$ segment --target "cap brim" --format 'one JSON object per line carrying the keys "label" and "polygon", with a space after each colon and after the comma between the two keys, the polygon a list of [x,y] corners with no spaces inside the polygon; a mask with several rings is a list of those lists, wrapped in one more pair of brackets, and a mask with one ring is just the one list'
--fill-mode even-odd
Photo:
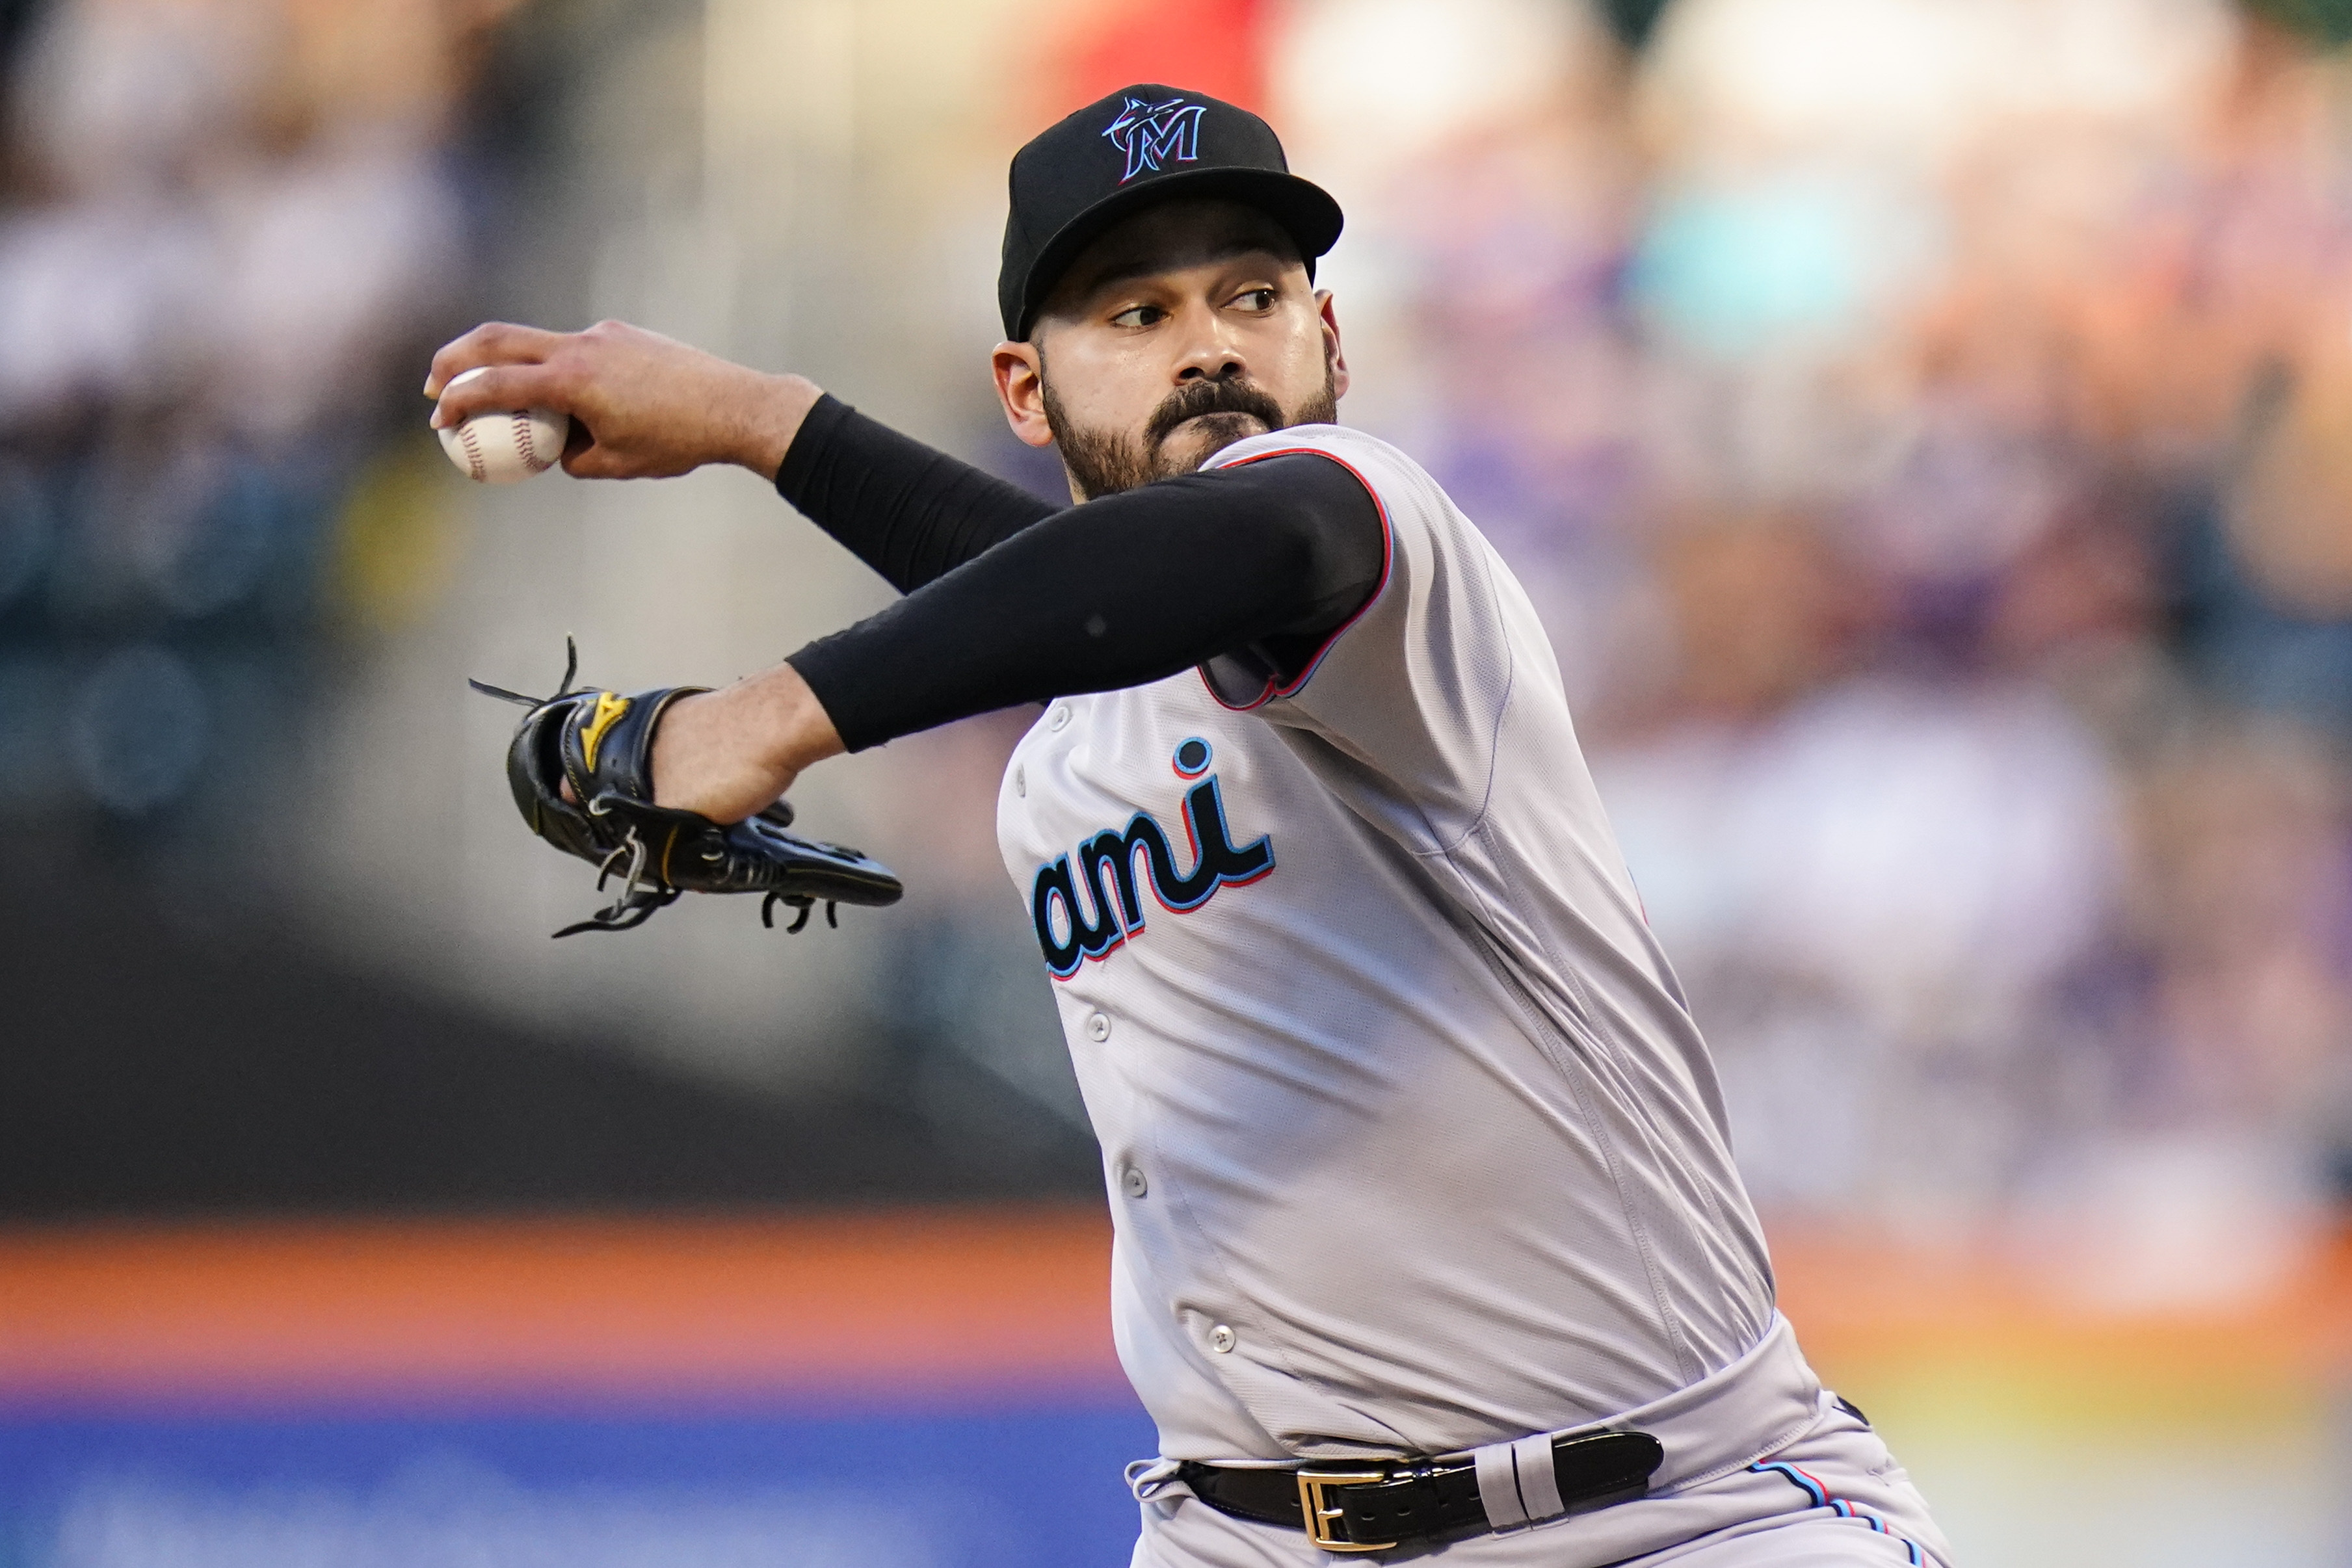
{"label": "cap brim", "polygon": [[1026,339],[1044,303],[1068,267],[1087,246],[1118,223],[1146,206],[1178,197],[1230,199],[1257,209],[1281,225],[1308,265],[1330,250],[1345,222],[1337,202],[1320,187],[1298,176],[1273,170],[1220,167],[1165,174],[1116,192],[1081,211],[1055,233],[1040,249],[1025,277],[1016,338]]}

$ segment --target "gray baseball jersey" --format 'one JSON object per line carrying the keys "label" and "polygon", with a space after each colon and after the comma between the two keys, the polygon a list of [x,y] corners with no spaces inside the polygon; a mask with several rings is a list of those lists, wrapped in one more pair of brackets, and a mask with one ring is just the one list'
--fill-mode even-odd
{"label": "gray baseball jersey", "polygon": [[1287,429],[1229,446],[1211,467],[1311,451],[1348,465],[1378,499],[1389,538],[1386,576],[1367,606],[1287,685],[1238,656],[1144,686],[1056,701],[1014,750],[999,796],[1000,846],[1034,919],[1106,1166],[1115,1221],[1113,1312],[1118,1349],[1171,1458],[1232,1461],[1456,1451],[1609,1417],[1681,1389],[1739,1359],[1774,1326],[1772,1282],[1759,1229],[1734,1168],[1714,1072],[1666,960],[1650,933],[1579,748],[1555,659],[1525,591],[1476,529],[1414,462],[1370,435],[1329,425]]}

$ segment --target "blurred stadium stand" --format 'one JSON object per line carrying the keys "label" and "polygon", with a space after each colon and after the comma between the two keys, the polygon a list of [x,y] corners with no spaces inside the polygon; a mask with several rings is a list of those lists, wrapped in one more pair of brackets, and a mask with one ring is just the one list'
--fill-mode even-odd
{"label": "blurred stadium stand", "polygon": [[[1328,264],[1358,380],[1346,415],[1422,458],[1496,540],[1546,614],[1629,860],[1722,1064],[1744,1168],[1766,1211],[1790,1310],[1830,1375],[1886,1426],[1971,1561],[2326,1567],[2346,1562],[2352,1035],[2352,5],[2336,0],[1056,0],[0,1],[0,817],[12,826],[0,978],[0,1563],[425,1562],[457,1544],[510,1562],[831,1561],[926,1565],[1118,1559],[1129,1512],[1115,1470],[1150,1440],[1100,1361],[1095,1155],[990,818],[1014,713],[817,769],[802,810],[908,875],[905,906],[786,942],[717,901],[681,906],[628,939],[547,940],[590,904],[589,875],[529,840],[497,774],[509,714],[463,686],[551,680],[574,632],[590,678],[626,687],[745,672],[882,602],[879,585],[742,475],[637,486],[464,485],[419,430],[425,354],[486,315],[572,327],[612,314],[820,382],[880,416],[1051,494],[1056,473],[1003,434],[984,379],[1005,157],[1040,122],[1129,79],[1179,80],[1264,109],[1350,216]],[[891,1453],[1050,1454],[1035,1515],[972,1535],[905,1503]],[[911,1384],[857,1327],[892,1291],[907,1302]],[[961,1281],[1001,1338],[957,1340]],[[380,1340],[410,1357],[339,1384]]]}

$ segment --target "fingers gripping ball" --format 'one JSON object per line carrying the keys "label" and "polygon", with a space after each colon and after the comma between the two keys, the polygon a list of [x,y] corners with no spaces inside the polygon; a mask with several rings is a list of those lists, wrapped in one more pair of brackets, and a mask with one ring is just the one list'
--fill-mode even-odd
{"label": "fingers gripping ball", "polygon": [[763,921],[772,924],[779,903],[797,912],[790,930],[800,930],[819,903],[835,924],[835,904],[887,905],[900,898],[901,883],[888,870],[854,849],[794,836],[791,806],[782,800],[745,821],[725,826],[690,811],[654,805],[651,760],[654,735],[665,709],[677,698],[702,688],[668,688],[627,695],[572,687],[576,654],[556,695],[539,700],[474,681],[475,689],[529,708],[509,747],[507,767],[513,799],[531,831],[551,844],[599,867],[598,886],[618,877],[623,888],[613,904],[555,935],[629,929],[688,892],[760,894]]}
{"label": "fingers gripping ball", "polygon": [[[437,433],[442,444],[453,464],[477,482],[501,484],[517,482],[544,471],[561,458],[569,433],[569,420],[563,413],[541,408],[478,413]],[[451,388],[484,372],[481,367],[454,377]]]}

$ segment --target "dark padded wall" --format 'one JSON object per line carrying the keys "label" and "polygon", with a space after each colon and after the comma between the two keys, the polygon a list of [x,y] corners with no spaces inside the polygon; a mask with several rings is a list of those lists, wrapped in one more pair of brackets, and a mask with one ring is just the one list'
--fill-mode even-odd
{"label": "dark padded wall", "polygon": [[[1099,1193],[1093,1146],[1074,1132],[1050,1138],[985,1081],[902,1093],[886,1050],[867,1084],[787,1102],[670,1076],[596,1043],[534,1039],[329,966],[291,943],[211,938],[162,917],[152,894],[131,883],[59,878],[53,885],[16,885],[0,907],[0,1217],[36,1218],[161,1210],[446,1209],[971,1199]],[[950,1125],[918,1110],[945,1100],[960,1107]]]}

